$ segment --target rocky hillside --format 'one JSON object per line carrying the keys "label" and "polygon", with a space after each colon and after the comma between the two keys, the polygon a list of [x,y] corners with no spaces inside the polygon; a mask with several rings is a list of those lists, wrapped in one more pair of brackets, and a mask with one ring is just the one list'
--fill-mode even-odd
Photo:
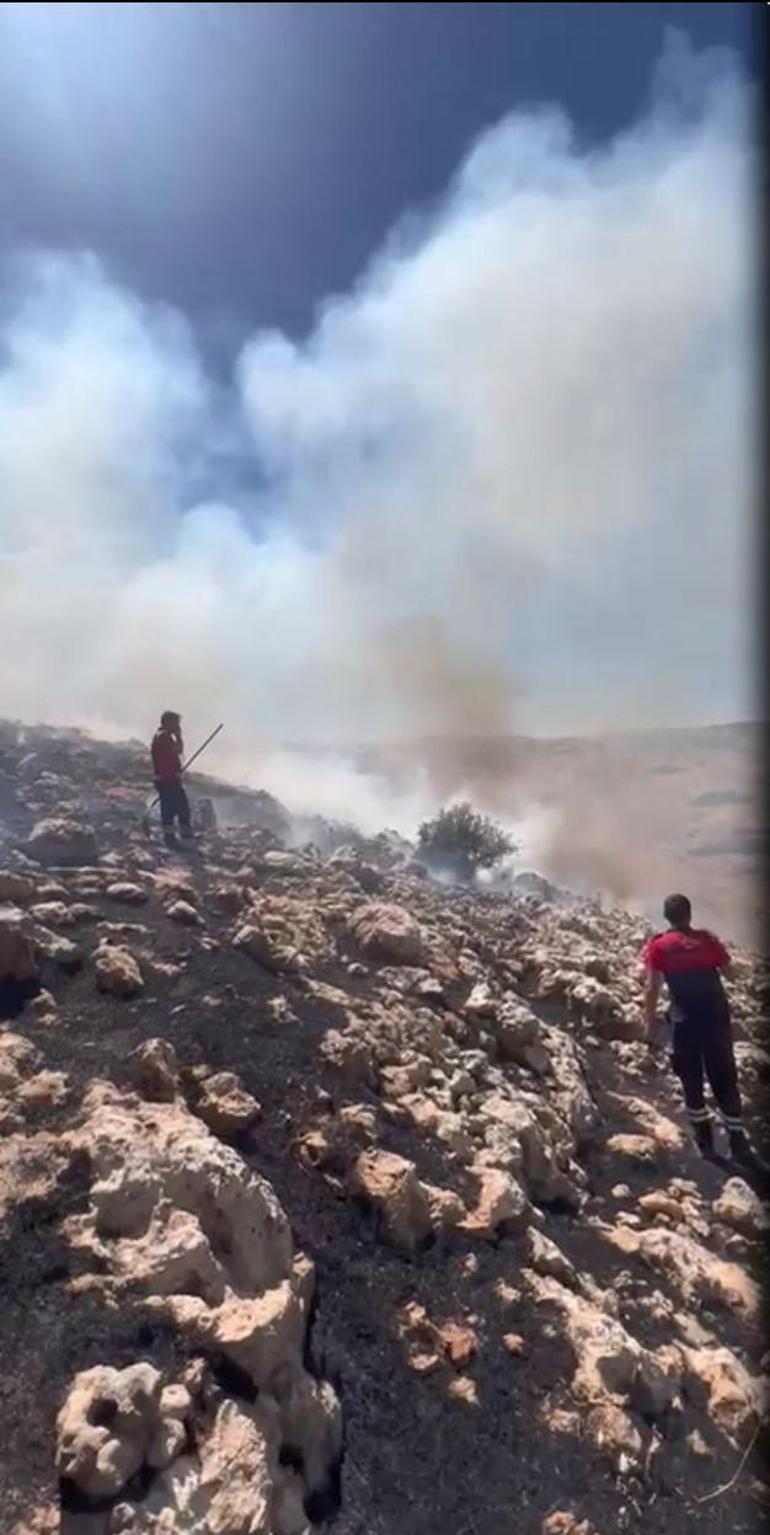
{"label": "rocky hillside", "polygon": [[[235,809],[186,853],[169,852],[142,828],[146,766],[142,750],[7,725],[0,736],[0,1182],[3,1309],[0,1321],[1,1531],[27,1535],[559,1535],[758,1530],[766,1510],[762,1422],[765,1387],[759,1299],[766,1207],[734,1168],[703,1163],[692,1151],[667,1063],[641,1043],[637,956],[646,929],[620,909],[476,894],[434,885],[392,837],[335,847],[334,829],[300,850],[281,847],[281,809],[265,797],[217,791]],[[753,1130],[769,1065],[759,1026],[767,982],[755,957],[742,952],[732,996],[742,1077]]]}

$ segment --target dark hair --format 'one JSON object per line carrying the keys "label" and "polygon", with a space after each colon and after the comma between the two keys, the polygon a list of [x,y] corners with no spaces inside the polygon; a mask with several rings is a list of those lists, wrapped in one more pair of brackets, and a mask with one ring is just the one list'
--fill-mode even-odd
{"label": "dark hair", "polygon": [[178,723],[180,719],[180,715],[172,711],[164,711],[161,716],[161,726],[164,727]]}
{"label": "dark hair", "polygon": [[685,895],[678,893],[667,896],[664,902],[663,912],[667,921],[674,927],[685,927],[689,925],[691,918],[691,902]]}

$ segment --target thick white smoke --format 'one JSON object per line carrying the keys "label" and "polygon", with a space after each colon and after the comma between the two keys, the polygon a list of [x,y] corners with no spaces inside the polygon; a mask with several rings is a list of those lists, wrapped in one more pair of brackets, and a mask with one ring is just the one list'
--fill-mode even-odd
{"label": "thick white smoke", "polygon": [[746,715],[751,709],[749,546],[753,531],[753,171],[747,91],[721,55],[691,58],[681,41],[669,44],[645,119],[603,149],[583,150],[559,110],[513,114],[475,143],[438,211],[397,231],[351,295],[328,302],[302,345],[272,333],[245,340],[229,395],[206,378],[189,325],[179,314],[153,311],[110,281],[94,256],[20,255],[0,301],[0,714],[146,735],[161,707],[181,709],[191,737],[224,718],[233,759],[256,767],[276,744],[517,730],[564,733],[620,725]]}

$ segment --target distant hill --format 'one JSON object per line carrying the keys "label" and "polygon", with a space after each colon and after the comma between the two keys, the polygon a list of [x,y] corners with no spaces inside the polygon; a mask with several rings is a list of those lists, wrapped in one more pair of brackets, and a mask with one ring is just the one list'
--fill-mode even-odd
{"label": "distant hill", "polygon": [[613,732],[584,737],[538,738],[528,736],[431,738],[361,749],[356,756],[362,768],[383,773],[394,782],[406,780],[418,764],[427,772],[439,797],[468,792],[483,810],[514,816],[527,813],[534,803],[552,813],[556,825],[541,872],[561,880],[576,880],[587,888],[601,884],[618,897],[656,910],[667,888],[685,888],[697,905],[701,918],[737,938],[754,941],[763,918],[762,863],[766,850],[766,829],[762,823],[762,724],[743,721],[699,727]]}

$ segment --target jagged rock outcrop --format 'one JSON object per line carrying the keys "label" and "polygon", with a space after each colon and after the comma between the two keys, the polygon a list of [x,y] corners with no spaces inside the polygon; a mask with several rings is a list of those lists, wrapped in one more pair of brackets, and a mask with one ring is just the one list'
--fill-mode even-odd
{"label": "jagged rock outcrop", "polygon": [[11,906],[0,906],[0,980],[7,980],[21,983],[33,980],[38,976],[38,963],[29,925],[21,911]]}
{"label": "jagged rock outcrop", "polygon": [[[261,830],[243,797],[203,785],[217,805],[217,827],[201,832],[195,849],[170,852],[140,829],[147,788],[144,749],[12,731],[2,745],[3,802],[0,945],[12,983],[0,1029],[0,1251],[6,1307],[0,1320],[1,1504],[13,1535],[310,1535],[311,1530],[436,1535],[451,1529],[508,1535],[512,1509],[524,1535],[668,1535],[706,1518],[748,1531],[764,1496],[761,1460],[753,1440],[766,1414],[768,1366],[759,1303],[768,1214],[760,1174],[699,1160],[666,1059],[642,1043],[638,956],[648,926],[620,909],[531,885],[527,896],[434,884],[399,842],[308,822],[315,847],[280,846],[281,829]],[[770,1070],[761,1027],[767,975],[756,956],[740,950],[730,994],[751,1131]],[[41,820],[81,826],[85,812],[96,837],[86,863],[44,862],[28,850]]]}
{"label": "jagged rock outcrop", "polygon": [[[86,1267],[79,1287],[106,1298],[139,1293],[149,1314],[164,1318],[196,1349],[228,1359],[259,1390],[259,1409],[244,1411],[227,1402],[211,1418],[193,1509],[210,1490],[207,1466],[218,1466],[223,1479],[225,1443],[249,1445],[248,1464],[259,1470],[264,1531],[305,1530],[307,1521],[296,1523],[303,1498],[321,1490],[333,1471],[341,1446],[341,1413],[334,1393],[308,1376],[303,1364],[304,1339],[313,1289],[313,1265],[294,1250],[287,1220],[269,1184],[249,1171],[238,1154],[216,1140],[180,1099],[148,1103],[97,1081],[86,1094],[82,1124],[70,1137],[71,1150],[86,1157],[90,1170],[90,1209],[65,1223],[66,1236]],[[182,1432],[164,1427],[159,1380],[128,1371],[121,1383],[97,1374],[76,1381],[60,1424],[60,1464],[89,1497],[115,1495],[143,1464],[160,1467],[161,1444],[167,1447],[166,1466],[183,1447]],[[115,1394],[120,1410],[99,1435],[90,1434],[89,1394]],[[279,1466],[280,1450],[289,1443],[301,1458],[302,1470],[289,1479]],[[270,1523],[274,1483],[287,1513]],[[179,1489],[171,1476],[163,1508],[174,1510]],[[224,1114],[232,1084],[221,1084]],[[234,1466],[235,1481],[247,1481],[245,1469]],[[229,1495],[223,1485],[217,1497],[224,1509]],[[169,1531],[188,1527],[165,1522]]]}
{"label": "jagged rock outcrop", "polygon": [[176,1418],[165,1419],[161,1409],[161,1378],[159,1372],[147,1363],[138,1363],[122,1370],[101,1365],[77,1375],[57,1420],[57,1466],[60,1475],[93,1501],[115,1497],[145,1464],[158,1468],[173,1459],[173,1433],[169,1432],[172,1422],[182,1436],[176,1452],[184,1444],[184,1425]]}
{"label": "jagged rock outcrop", "polygon": [[351,919],[350,930],[362,954],[370,958],[393,964],[420,965],[424,952],[424,941],[419,925],[408,911],[393,903],[371,902],[360,908]]}
{"label": "jagged rock outcrop", "polygon": [[213,1133],[223,1136],[233,1136],[249,1128],[260,1115],[260,1106],[256,1099],[244,1090],[243,1086],[236,1074],[231,1072],[210,1073],[205,1068],[197,1073],[194,1111]]}
{"label": "jagged rock outcrop", "polygon": [[[283,1413],[267,1392],[253,1404],[224,1399],[201,1360],[185,1371],[181,1380],[164,1385],[159,1371],[143,1361],[123,1370],[98,1366],[77,1376],[58,1417],[57,1466],[62,1477],[96,1506],[115,1498],[109,1529],[128,1535],[205,1531],[215,1535],[310,1535],[305,1506],[308,1486],[322,1486],[329,1465],[340,1452],[339,1411],[332,1392],[312,1382],[302,1394],[295,1393]],[[287,1430],[296,1445],[309,1445],[303,1475],[282,1460]],[[140,1471],[146,1485],[136,1487]]]}
{"label": "jagged rock outcrop", "polygon": [[40,820],[34,827],[25,845],[25,851],[28,857],[41,865],[59,867],[76,867],[94,865],[98,858],[97,842],[92,828],[60,815]]}
{"label": "jagged rock outcrop", "polygon": [[174,1048],[166,1039],[152,1038],[137,1047],[132,1056],[133,1076],[139,1095],[151,1102],[173,1102],[180,1090],[179,1063]]}
{"label": "jagged rock outcrop", "polygon": [[111,993],[119,997],[132,998],[143,990],[144,984],[140,968],[136,959],[127,948],[106,940],[100,944],[94,956],[94,970],[97,988],[103,992]]}
{"label": "jagged rock outcrop", "polygon": [[435,1230],[457,1225],[464,1212],[462,1203],[457,1196],[424,1184],[417,1176],[414,1166],[405,1158],[383,1151],[363,1152],[352,1167],[349,1184],[351,1192],[378,1213],[386,1239],[409,1251],[415,1251]]}
{"label": "jagged rock outcrop", "polygon": [[13,905],[24,905],[33,898],[35,891],[35,882],[27,876],[10,870],[0,870],[0,906],[9,903]]}

